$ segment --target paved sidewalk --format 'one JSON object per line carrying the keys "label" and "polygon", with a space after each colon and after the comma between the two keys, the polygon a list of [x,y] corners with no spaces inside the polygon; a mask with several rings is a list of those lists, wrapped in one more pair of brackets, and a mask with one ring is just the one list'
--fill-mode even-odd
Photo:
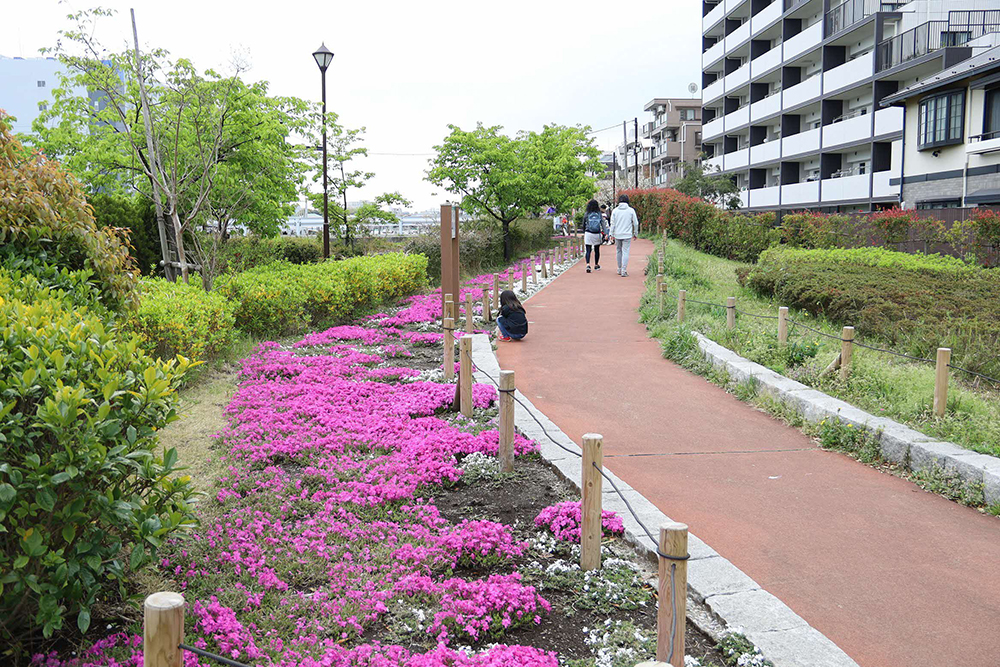
{"label": "paved sidewalk", "polygon": [[601,272],[586,274],[582,261],[526,303],[531,333],[522,343],[501,343],[498,353],[502,368],[516,370],[517,387],[577,442],[585,432],[600,432],[605,436],[605,465],[647,497],[671,518],[688,523],[692,531],[842,648],[863,667],[986,667],[1000,664],[1000,521],[926,492],[908,482],[877,471],[840,454],[823,451],[800,432],[735,399],[720,388],[664,359],[658,346],[636,320],[646,258],[654,250],[651,241],[633,243],[630,278],[615,275],[613,253],[608,252]]}

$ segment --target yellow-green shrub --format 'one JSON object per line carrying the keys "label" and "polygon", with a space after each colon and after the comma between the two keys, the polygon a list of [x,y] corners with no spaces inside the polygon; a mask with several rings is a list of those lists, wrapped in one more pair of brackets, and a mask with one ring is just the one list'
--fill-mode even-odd
{"label": "yellow-green shrub", "polygon": [[296,265],[280,262],[219,279],[216,291],[234,303],[236,324],[241,330],[258,335],[271,336],[295,333],[313,325],[336,320],[345,320],[361,309],[380,304],[416,291],[426,284],[427,258],[422,255],[392,253],[313,264]]}
{"label": "yellow-green shrub", "polygon": [[194,359],[204,359],[212,356],[224,348],[231,340],[235,324],[234,309],[225,296],[215,292],[205,292],[200,285],[179,282],[173,283],[160,278],[151,278],[140,281],[140,306],[130,321],[130,328],[138,334],[145,348],[151,353],[163,358],[179,355]]}

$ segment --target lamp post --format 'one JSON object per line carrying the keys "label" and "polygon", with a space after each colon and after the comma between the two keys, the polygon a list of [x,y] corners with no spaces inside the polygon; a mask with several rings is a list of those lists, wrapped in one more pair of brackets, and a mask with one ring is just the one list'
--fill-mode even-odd
{"label": "lamp post", "polygon": [[325,76],[334,54],[322,43],[319,48],[312,54],[321,72],[322,90],[322,150],[323,172],[323,255],[326,260],[330,255],[330,242],[328,208],[327,146],[327,133],[325,124],[326,106],[326,81]]}

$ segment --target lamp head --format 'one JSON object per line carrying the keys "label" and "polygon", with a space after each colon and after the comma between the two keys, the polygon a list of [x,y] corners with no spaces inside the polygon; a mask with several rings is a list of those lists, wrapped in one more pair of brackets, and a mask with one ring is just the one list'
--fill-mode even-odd
{"label": "lamp head", "polygon": [[332,61],[334,54],[323,43],[313,54],[312,54],[322,73],[325,72]]}

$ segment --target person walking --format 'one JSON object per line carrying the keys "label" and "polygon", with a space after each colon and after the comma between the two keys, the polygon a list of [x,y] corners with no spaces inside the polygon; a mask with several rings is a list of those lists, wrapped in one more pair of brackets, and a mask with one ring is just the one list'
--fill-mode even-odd
{"label": "person walking", "polygon": [[607,222],[601,214],[598,202],[593,199],[588,202],[584,216],[584,238],[586,249],[585,253],[586,261],[586,272],[591,273],[590,262],[592,251],[594,255],[594,271],[600,271],[600,257],[601,245],[608,228]]}
{"label": "person walking", "polygon": [[629,205],[629,197],[623,193],[619,198],[619,204],[613,211],[611,217],[611,236],[615,239],[618,274],[623,277],[628,277],[627,267],[628,263],[631,241],[637,238],[639,223],[636,213]]}
{"label": "person walking", "polygon": [[608,231],[610,222],[610,213],[607,204],[600,204],[600,211],[604,225],[605,230],[602,236],[602,245],[606,244],[610,244]]}

